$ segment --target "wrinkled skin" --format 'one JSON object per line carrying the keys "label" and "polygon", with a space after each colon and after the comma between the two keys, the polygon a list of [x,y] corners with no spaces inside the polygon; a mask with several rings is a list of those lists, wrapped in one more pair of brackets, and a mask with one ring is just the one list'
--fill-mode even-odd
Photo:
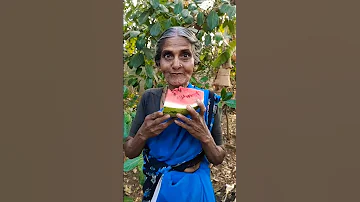
{"label": "wrinkled skin", "polygon": [[192,51],[192,46],[186,38],[180,36],[177,36],[166,39],[163,45],[161,54],[160,63],[160,69],[164,76],[171,90],[180,86],[186,87],[193,73],[195,65],[194,63],[194,59]]}

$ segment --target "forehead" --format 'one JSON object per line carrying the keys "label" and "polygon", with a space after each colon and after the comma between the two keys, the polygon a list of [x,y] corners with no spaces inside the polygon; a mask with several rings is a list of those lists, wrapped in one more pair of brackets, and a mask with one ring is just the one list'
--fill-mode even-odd
{"label": "forehead", "polygon": [[191,50],[191,43],[185,37],[179,36],[175,36],[173,37],[172,37],[165,39],[163,46],[162,51],[176,51],[187,50]]}

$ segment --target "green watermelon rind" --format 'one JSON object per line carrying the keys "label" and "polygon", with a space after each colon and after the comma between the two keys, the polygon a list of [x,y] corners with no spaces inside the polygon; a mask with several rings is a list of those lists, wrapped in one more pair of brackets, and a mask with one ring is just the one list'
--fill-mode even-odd
{"label": "green watermelon rind", "polygon": [[[176,117],[176,114],[179,113],[183,115],[188,115],[189,113],[187,109],[186,108],[184,109],[174,108],[168,107],[164,107],[163,112],[164,114],[168,114],[172,117]],[[200,107],[198,106],[194,106],[196,107],[192,107],[196,110]]]}

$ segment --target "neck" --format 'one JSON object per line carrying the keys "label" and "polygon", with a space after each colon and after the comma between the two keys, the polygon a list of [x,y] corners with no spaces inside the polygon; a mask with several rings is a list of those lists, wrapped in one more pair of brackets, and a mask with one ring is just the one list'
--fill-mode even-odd
{"label": "neck", "polygon": [[187,83],[183,85],[177,86],[168,85],[168,89],[172,90],[176,88],[179,88],[180,86],[183,87],[187,87],[189,83],[188,81]]}

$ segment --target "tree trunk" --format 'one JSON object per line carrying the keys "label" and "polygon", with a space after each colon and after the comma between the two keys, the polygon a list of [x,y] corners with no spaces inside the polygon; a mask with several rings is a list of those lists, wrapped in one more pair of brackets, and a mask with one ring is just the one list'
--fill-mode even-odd
{"label": "tree trunk", "polygon": [[221,66],[218,71],[217,74],[216,78],[213,84],[215,87],[216,91],[217,91],[224,87],[231,87],[230,72],[232,67],[231,62],[231,58],[229,58],[227,62],[222,65]]}

